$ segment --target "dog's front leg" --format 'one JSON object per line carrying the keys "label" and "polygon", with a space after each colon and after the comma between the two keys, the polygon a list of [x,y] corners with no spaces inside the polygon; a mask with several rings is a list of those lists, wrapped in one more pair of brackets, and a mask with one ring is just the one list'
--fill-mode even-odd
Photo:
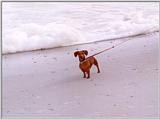
{"label": "dog's front leg", "polygon": [[86,74],[87,73],[83,72],[84,75],[83,78],[86,78]]}

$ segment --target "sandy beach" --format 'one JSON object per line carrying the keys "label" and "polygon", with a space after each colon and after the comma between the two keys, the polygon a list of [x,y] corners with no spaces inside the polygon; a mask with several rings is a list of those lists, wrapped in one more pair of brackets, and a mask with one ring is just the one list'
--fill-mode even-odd
{"label": "sandy beach", "polygon": [[79,68],[79,60],[73,56],[74,51],[84,49],[88,50],[89,56],[126,39],[98,42],[88,44],[71,46],[39,51],[28,52],[13,54],[3,55],[2,60],[2,72],[3,74],[2,79],[2,109],[4,117],[54,117],[58,116],[80,117],[158,117],[158,70],[158,47],[159,33],[153,33],[151,34],[138,36],[133,38],[129,41],[120,46],[96,56],[100,66],[101,73],[97,74],[97,70],[95,66],[92,67],[91,74],[91,78],[87,80],[83,78],[83,75]]}

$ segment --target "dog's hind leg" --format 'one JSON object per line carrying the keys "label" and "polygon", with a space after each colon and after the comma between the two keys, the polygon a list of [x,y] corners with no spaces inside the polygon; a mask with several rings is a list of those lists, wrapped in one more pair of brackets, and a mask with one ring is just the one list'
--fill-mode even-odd
{"label": "dog's hind leg", "polygon": [[94,65],[96,65],[98,71],[96,72],[99,73],[100,73],[100,71],[98,63],[96,59],[94,59]]}

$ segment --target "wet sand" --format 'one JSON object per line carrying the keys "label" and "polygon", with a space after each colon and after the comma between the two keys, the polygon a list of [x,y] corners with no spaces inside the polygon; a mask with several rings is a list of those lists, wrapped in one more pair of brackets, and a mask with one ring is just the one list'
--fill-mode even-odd
{"label": "wet sand", "polygon": [[79,68],[79,63],[78,58],[75,58],[73,54],[77,49],[84,49],[88,50],[90,56],[91,55],[104,49],[127,39],[121,39],[114,41],[106,41],[74,46],[58,48],[54,49],[20,53],[15,54],[3,55],[2,74],[3,72],[2,89],[2,101],[3,117],[25,117],[29,116],[34,117],[51,117],[55,116],[84,117],[157,117],[158,115],[158,63],[158,47],[159,33],[154,33],[148,35],[138,36],[120,46],[96,56],[100,66],[101,73],[97,74],[97,70],[95,66],[92,67],[90,79],[85,80],[82,73]]}

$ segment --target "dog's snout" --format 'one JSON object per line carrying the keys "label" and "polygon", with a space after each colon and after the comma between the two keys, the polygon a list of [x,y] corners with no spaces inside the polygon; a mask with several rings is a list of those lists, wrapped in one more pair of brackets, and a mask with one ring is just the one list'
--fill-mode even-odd
{"label": "dog's snout", "polygon": [[80,56],[80,59],[83,59],[84,57],[85,56]]}
{"label": "dog's snout", "polygon": [[81,61],[85,60],[85,56],[83,55],[79,55],[79,60]]}

